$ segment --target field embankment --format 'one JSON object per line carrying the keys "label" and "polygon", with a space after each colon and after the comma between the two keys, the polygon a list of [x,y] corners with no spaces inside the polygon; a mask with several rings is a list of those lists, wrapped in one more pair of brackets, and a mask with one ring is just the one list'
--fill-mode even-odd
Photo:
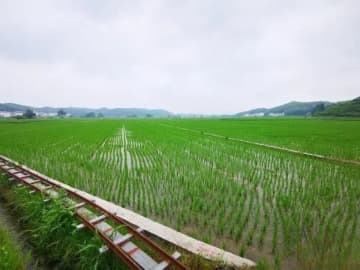
{"label": "field embankment", "polygon": [[[249,144],[250,145],[262,147],[274,150],[285,152],[292,154],[300,155],[306,157],[318,159],[342,164],[348,164],[356,166],[360,166],[360,161],[356,160],[352,160],[322,155],[319,154],[306,152],[299,150],[292,149],[280,146],[263,143],[245,140],[244,139],[229,137],[213,133],[212,133],[201,131],[201,134],[207,136],[214,137],[212,138],[224,139],[241,143]],[[175,126],[169,125],[165,125],[167,126],[179,129],[184,131],[191,132],[199,132],[196,130]]]}
{"label": "field embankment", "polygon": [[360,161],[360,142],[359,138],[360,130],[360,118],[348,119],[326,119],[284,118],[242,118],[234,119],[194,119],[163,121],[162,123],[178,127],[194,130],[200,132],[205,132],[215,134],[226,137],[291,149],[298,151],[311,153],[339,159],[344,159]]}

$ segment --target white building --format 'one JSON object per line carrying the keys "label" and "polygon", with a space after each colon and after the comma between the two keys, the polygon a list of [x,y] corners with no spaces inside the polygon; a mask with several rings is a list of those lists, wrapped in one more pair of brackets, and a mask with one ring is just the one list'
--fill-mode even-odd
{"label": "white building", "polygon": [[269,116],[276,117],[285,116],[285,113],[283,112],[281,113],[269,113]]}
{"label": "white building", "polygon": [[57,117],[57,113],[52,113],[36,112],[35,110],[35,112],[37,116],[38,117],[42,118],[46,118]]}
{"label": "white building", "polygon": [[261,112],[262,113],[250,113],[243,115],[246,117],[263,117],[265,114]]}
{"label": "white building", "polygon": [[23,112],[19,111],[13,112],[4,111],[0,111],[0,117],[8,118],[11,117],[19,116],[23,115]]}
{"label": "white building", "polygon": [[0,117],[10,117],[11,115],[11,113],[10,112],[0,111]]}

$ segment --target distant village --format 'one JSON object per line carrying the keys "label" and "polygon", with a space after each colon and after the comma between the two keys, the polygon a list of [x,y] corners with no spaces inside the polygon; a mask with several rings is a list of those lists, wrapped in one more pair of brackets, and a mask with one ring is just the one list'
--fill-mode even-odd
{"label": "distant village", "polygon": [[258,113],[247,113],[242,116],[247,117],[265,117],[263,116],[278,117],[285,116],[285,113],[284,112],[278,113],[267,113],[269,114],[262,112]]}
{"label": "distant village", "polygon": [[[73,117],[73,115],[62,110],[60,110],[56,113],[52,112],[51,113],[28,110],[24,111],[0,111],[0,118],[15,118],[19,119],[44,118],[69,118]],[[244,117],[278,117],[285,116],[285,113],[266,113],[260,112],[258,113],[247,113],[241,116]],[[201,115],[195,115],[188,114],[184,115],[177,115],[171,116],[174,118],[201,118],[207,116]],[[98,118],[105,117],[101,114],[97,114],[93,112],[91,112],[83,115],[82,117],[91,118]],[[126,116],[132,118],[137,117],[137,115],[130,115]],[[147,114],[146,116],[147,118],[152,117],[152,115]],[[212,117],[217,117],[215,116],[209,116]],[[221,117],[226,117],[225,115]]]}
{"label": "distant village", "polygon": [[59,117],[64,118],[68,118],[72,117],[72,115],[62,110],[60,110],[56,113],[50,113],[40,112],[29,110],[25,110],[27,111],[0,111],[0,118],[15,118],[19,119],[24,118],[54,118]]}

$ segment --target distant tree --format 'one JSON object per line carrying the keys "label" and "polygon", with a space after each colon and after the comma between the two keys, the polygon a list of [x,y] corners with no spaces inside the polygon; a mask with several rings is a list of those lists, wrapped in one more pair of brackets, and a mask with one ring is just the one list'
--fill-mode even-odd
{"label": "distant tree", "polygon": [[353,100],[353,101],[358,102],[360,102],[360,97],[358,97]]}
{"label": "distant tree", "polygon": [[147,119],[148,118],[152,118],[153,117],[152,114],[148,114],[150,113],[146,114]]}
{"label": "distant tree", "polygon": [[324,111],[325,109],[325,104],[323,103],[319,103],[321,104],[316,105],[314,109],[312,111],[312,115],[315,115]]}
{"label": "distant tree", "polygon": [[61,118],[65,117],[67,113],[63,110],[61,108],[57,113],[58,117],[62,117]]}
{"label": "distant tree", "polygon": [[36,116],[36,115],[32,110],[28,109],[23,113],[23,118],[30,119],[35,118]]}
{"label": "distant tree", "polygon": [[84,117],[89,118],[95,118],[96,116],[97,115],[93,112],[90,112],[84,115],[86,116]]}
{"label": "distant tree", "polygon": [[101,113],[98,113],[97,116],[99,118],[103,118],[105,116]]}

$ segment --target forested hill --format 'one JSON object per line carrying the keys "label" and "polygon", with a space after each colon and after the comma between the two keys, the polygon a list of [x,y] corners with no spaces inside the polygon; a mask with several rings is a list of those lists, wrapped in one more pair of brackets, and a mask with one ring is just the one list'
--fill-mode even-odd
{"label": "forested hill", "polygon": [[326,106],[320,105],[316,107],[313,113],[314,116],[325,116],[346,117],[360,117],[360,97],[357,98],[349,101],[340,102]]}
{"label": "forested hill", "polygon": [[325,101],[303,102],[292,101],[292,102],[287,103],[282,105],[271,108],[259,108],[252,110],[241,112],[235,115],[238,116],[246,116],[259,115],[259,117],[262,113],[264,116],[275,114],[282,114],[285,116],[303,116],[311,114],[315,107],[321,104],[327,105],[331,103]]}

